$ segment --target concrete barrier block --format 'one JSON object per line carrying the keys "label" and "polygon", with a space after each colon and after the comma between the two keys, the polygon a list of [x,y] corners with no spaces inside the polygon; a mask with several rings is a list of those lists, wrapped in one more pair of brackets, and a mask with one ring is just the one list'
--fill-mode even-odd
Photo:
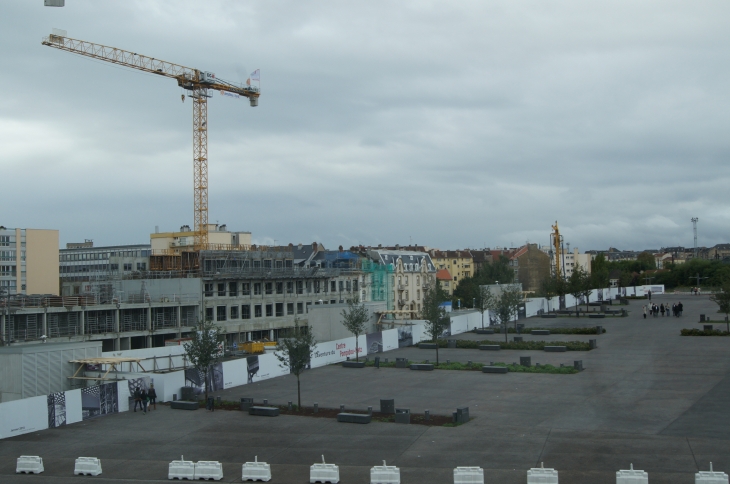
{"label": "concrete barrier block", "polygon": [[396,366],[396,368],[406,368],[408,364],[406,358],[396,358],[395,364]]}
{"label": "concrete barrier block", "polygon": [[601,313],[603,314],[589,314],[589,318],[595,318],[593,319],[601,318],[605,318],[605,313]]}
{"label": "concrete barrier block", "polygon": [[395,423],[402,424],[410,424],[410,409],[404,408],[395,408]]}
{"label": "concrete barrier block", "polygon": [[504,374],[508,373],[508,369],[507,367],[497,366],[483,366],[482,368],[482,372],[485,373],[491,373]]}
{"label": "concrete barrier block", "polygon": [[479,350],[488,351],[498,351],[501,349],[500,345],[479,345]]}
{"label": "concrete barrier block", "polygon": [[177,401],[172,401],[170,405],[171,410],[172,409],[195,410],[199,409],[199,403],[196,401],[185,401],[179,400]]}
{"label": "concrete barrier block", "polygon": [[330,483],[334,484],[339,483],[339,467],[334,464],[327,464],[325,461],[324,456],[322,456],[322,463],[316,463],[310,466],[310,484],[318,483]]}
{"label": "concrete barrier block", "polygon": [[433,371],[434,369],[434,365],[432,364],[411,364],[410,367],[411,370],[428,371]]}
{"label": "concrete barrier block", "polygon": [[75,461],[74,475],[84,475],[97,476],[102,474],[102,470],[101,466],[100,459],[93,457],[78,457]]}
{"label": "concrete barrier block", "polygon": [[223,477],[223,473],[222,464],[218,461],[198,461],[195,465],[195,479],[216,480],[221,480]]}
{"label": "concrete barrier block", "polygon": [[710,471],[701,471],[695,474],[695,484],[729,484],[728,475],[723,472],[714,472],[712,467],[712,463],[710,461]]}
{"label": "concrete barrier block", "polygon": [[542,313],[541,318],[557,318],[557,314],[543,314]]}
{"label": "concrete barrier block", "polygon": [[401,484],[400,473],[400,469],[395,466],[387,466],[386,461],[383,461],[383,466],[372,466],[370,474],[370,484]]}
{"label": "concrete barrier block", "polygon": [[534,335],[550,335],[550,331],[548,330],[531,330],[531,334]]}
{"label": "concrete barrier block", "polygon": [[365,362],[349,361],[346,361],[342,362],[342,367],[347,368],[364,368],[365,366]]}
{"label": "concrete barrier block", "polygon": [[380,399],[380,412],[386,414],[395,414],[394,400],[395,399]]}
{"label": "concrete barrier block", "polygon": [[183,456],[181,456],[181,460],[177,461],[177,460],[170,462],[168,469],[168,479],[181,479],[195,480],[195,463],[192,461],[185,461]]}
{"label": "concrete barrier block", "polygon": [[491,329],[483,328],[485,329],[476,329],[475,332],[477,334],[494,334],[494,329],[489,328]]}
{"label": "concrete barrier block", "polygon": [[454,469],[454,484],[484,484],[484,473],[482,467],[458,467]]}
{"label": "concrete barrier block", "polygon": [[340,413],[337,416],[337,421],[341,423],[347,423],[368,424],[371,422],[372,416],[368,414],[341,413]]}
{"label": "concrete barrier block", "polygon": [[240,400],[240,406],[239,410],[242,411],[248,411],[253,405],[254,407],[254,402],[253,398],[249,397],[242,397]]}
{"label": "concrete barrier block", "polygon": [[275,407],[254,406],[249,409],[249,415],[274,417],[279,416],[279,408]]}
{"label": "concrete barrier block", "polygon": [[265,462],[257,462],[257,455],[254,462],[246,462],[242,467],[242,481],[267,481],[271,480],[271,469],[269,464]]}
{"label": "concrete barrier block", "polygon": [[418,347],[420,348],[418,349],[436,349],[438,348],[438,344],[436,343],[419,343]]}
{"label": "concrete barrier block", "polygon": [[448,340],[447,343],[447,347],[450,348],[456,348],[456,340]]}
{"label": "concrete barrier block", "polygon": [[16,473],[37,474],[44,472],[43,461],[41,457],[37,456],[21,456],[17,458],[16,465]]}
{"label": "concrete barrier block", "polygon": [[527,471],[527,484],[558,484],[558,473],[555,469],[549,468],[544,468],[544,466],[541,462],[541,468],[533,468]]}
{"label": "concrete barrier block", "polygon": [[644,471],[640,470],[633,470],[633,465],[632,463],[629,470],[621,470],[616,472],[616,484],[648,484],[648,473]]}
{"label": "concrete barrier block", "polygon": [[531,365],[531,357],[520,357],[520,365],[523,366],[530,367]]}
{"label": "concrete barrier block", "polygon": [[545,346],[544,349],[545,352],[565,352],[567,351],[567,347],[565,346]]}

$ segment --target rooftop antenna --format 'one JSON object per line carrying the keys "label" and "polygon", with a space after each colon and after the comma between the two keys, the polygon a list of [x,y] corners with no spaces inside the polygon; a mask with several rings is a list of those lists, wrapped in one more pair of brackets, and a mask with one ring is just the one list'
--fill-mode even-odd
{"label": "rooftop antenna", "polygon": [[694,240],[694,258],[697,258],[698,254],[697,235],[697,226],[698,218],[694,216],[691,220],[693,224]]}

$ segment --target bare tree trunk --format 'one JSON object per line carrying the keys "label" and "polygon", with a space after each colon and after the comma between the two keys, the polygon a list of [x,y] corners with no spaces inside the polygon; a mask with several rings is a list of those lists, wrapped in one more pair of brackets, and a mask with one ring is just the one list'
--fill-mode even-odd
{"label": "bare tree trunk", "polygon": [[358,345],[359,338],[359,334],[356,334],[356,349],[355,347],[356,353],[356,362],[359,362],[359,343]]}
{"label": "bare tree trunk", "polygon": [[206,407],[208,401],[209,383],[208,379],[209,373],[209,367],[206,371],[204,378],[205,386],[204,384],[205,392],[205,401]]}
{"label": "bare tree trunk", "polygon": [[436,366],[440,365],[439,364],[439,349],[438,340],[436,337],[435,342],[436,340]]}
{"label": "bare tree trunk", "polygon": [[484,312],[482,309],[481,314],[481,326],[483,330],[484,328]]}
{"label": "bare tree trunk", "polygon": [[297,375],[297,389],[298,397],[297,399],[298,411],[301,411],[301,399],[300,382],[299,375]]}

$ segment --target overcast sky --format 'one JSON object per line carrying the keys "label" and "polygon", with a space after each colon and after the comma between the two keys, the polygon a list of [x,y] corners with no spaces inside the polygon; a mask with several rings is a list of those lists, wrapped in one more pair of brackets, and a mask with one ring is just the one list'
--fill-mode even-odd
{"label": "overcast sky", "polygon": [[571,247],[636,249],[693,244],[691,217],[699,217],[699,245],[730,242],[730,35],[728,2],[439,1],[237,1],[67,0],[64,8],[43,8],[43,0],[2,0],[0,8],[0,226],[60,229],[61,243],[93,239],[96,245],[147,242],[156,225],[165,232],[193,222],[192,183],[192,102],[182,103],[177,82],[41,46],[53,27],[67,30],[69,37],[104,44],[215,73],[219,77],[240,83],[260,67],[262,95],[255,109],[244,100],[214,96],[209,103],[209,220],[227,224],[229,229],[251,231],[257,243],[324,243],[327,248],[360,244],[418,244],[447,249],[547,244],[555,220]]}

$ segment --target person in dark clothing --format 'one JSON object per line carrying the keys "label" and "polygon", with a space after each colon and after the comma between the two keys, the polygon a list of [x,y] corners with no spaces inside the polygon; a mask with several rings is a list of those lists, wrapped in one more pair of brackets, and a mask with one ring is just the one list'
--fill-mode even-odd
{"label": "person in dark clothing", "polygon": [[683,310],[683,305],[680,301],[678,304],[678,315],[681,316],[682,316]]}
{"label": "person in dark clothing", "polygon": [[136,387],[134,391],[134,396],[133,394],[135,404],[134,405],[134,412],[138,411],[137,410],[137,406],[139,405],[140,409],[143,410],[140,387]]}
{"label": "person in dark clothing", "polygon": [[141,392],[141,399],[143,407],[143,413],[145,414],[147,413],[148,395],[147,391],[144,388]]}
{"label": "person in dark clothing", "polygon": [[156,409],[156,397],[157,399],[156,391],[154,387],[154,385],[151,385],[148,393],[149,401],[150,399],[149,406],[150,410],[154,409],[153,408],[153,406],[155,411]]}

